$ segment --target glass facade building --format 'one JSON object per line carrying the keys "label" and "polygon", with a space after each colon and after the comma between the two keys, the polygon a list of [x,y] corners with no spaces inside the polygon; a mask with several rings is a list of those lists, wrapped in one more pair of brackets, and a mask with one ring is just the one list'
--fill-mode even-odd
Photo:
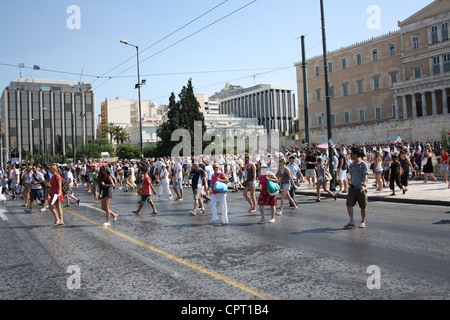
{"label": "glass facade building", "polygon": [[[95,97],[90,84],[81,84],[70,81],[27,79],[12,82],[5,88],[1,97],[1,147],[3,163],[15,158],[25,159],[29,155],[43,154],[64,155],[68,148],[77,147],[95,139]],[[72,154],[66,156],[71,158]]]}

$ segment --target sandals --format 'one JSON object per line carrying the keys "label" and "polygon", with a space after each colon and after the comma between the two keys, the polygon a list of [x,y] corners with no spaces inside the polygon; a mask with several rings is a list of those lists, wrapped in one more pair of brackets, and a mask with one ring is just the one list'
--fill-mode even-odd
{"label": "sandals", "polygon": [[346,229],[348,229],[356,226],[353,224],[348,223],[349,224],[347,224],[343,227]]}

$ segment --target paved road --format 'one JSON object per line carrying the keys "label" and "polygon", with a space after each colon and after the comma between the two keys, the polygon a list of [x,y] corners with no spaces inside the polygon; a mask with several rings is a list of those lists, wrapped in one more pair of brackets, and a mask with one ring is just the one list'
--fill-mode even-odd
{"label": "paved road", "polygon": [[[276,299],[285,300],[328,299],[450,299],[450,248],[450,207],[370,201],[366,229],[357,228],[348,230],[341,228],[348,222],[344,199],[323,198],[322,203],[315,203],[315,196],[296,195],[301,208],[296,212],[288,210],[272,224],[256,225],[259,215],[251,215],[241,192],[228,194],[229,215],[230,223],[226,226],[209,224],[211,217],[209,207],[205,215],[191,216],[192,203],[190,190],[186,189],[185,201],[181,203],[167,200],[156,202],[159,214],[153,217],[148,214],[151,210],[148,205],[139,217],[130,212],[138,207],[136,194],[115,190],[111,206],[119,215],[118,221],[109,228],[100,227],[106,217],[88,193],[80,188],[75,191],[82,200],[81,206],[72,205],[65,212],[65,228],[54,228],[50,212],[26,214],[21,207],[22,201],[0,203],[0,299],[33,299],[96,300],[100,299],[193,300],[245,300]],[[356,216],[359,222],[359,209],[355,208]]]}

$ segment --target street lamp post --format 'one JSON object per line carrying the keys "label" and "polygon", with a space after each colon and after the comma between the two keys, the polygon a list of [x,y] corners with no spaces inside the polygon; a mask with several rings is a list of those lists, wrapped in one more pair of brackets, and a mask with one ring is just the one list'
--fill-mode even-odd
{"label": "street lamp post", "polygon": [[137,87],[138,91],[139,111],[140,140],[140,142],[141,160],[144,157],[143,152],[143,146],[142,129],[142,125],[141,104],[141,94],[140,90],[141,86],[145,84],[146,81],[144,80],[143,79],[142,84],[140,79],[139,62],[139,49],[137,45],[129,44],[127,40],[120,40],[120,43],[131,46],[135,47],[137,51],[137,64],[138,82],[135,86],[135,90]]}

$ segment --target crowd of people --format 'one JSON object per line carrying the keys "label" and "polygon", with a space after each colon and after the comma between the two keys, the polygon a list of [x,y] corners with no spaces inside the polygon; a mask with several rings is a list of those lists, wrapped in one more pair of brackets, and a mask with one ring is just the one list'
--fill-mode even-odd
{"label": "crowd of people", "polygon": [[[438,181],[433,172],[433,154],[430,144],[423,151],[416,147],[413,151],[404,146],[398,146],[396,150],[385,149],[381,150],[375,149],[365,153],[361,147],[338,147],[333,158],[333,166],[329,166],[328,156],[319,150],[289,150],[283,153],[275,152],[273,157],[269,152],[246,154],[240,156],[228,155],[145,159],[137,161],[128,160],[100,163],[90,160],[83,164],[26,165],[21,166],[11,165],[5,170],[0,168],[2,176],[2,195],[9,195],[11,200],[15,200],[19,197],[24,201],[23,208],[28,213],[32,213],[34,207],[38,206],[40,211],[50,210],[55,219],[54,227],[64,226],[62,204],[69,208],[72,199],[79,207],[80,199],[75,196],[75,189],[82,186],[92,195],[94,203],[101,200],[101,207],[106,215],[106,222],[102,225],[107,226],[118,219],[118,214],[111,210],[110,204],[114,191],[135,192],[140,196],[139,207],[131,212],[139,216],[147,202],[152,207],[152,215],[158,215],[156,200],[164,198],[178,202],[185,201],[185,188],[191,188],[193,196],[193,207],[189,214],[194,216],[206,214],[205,204],[209,203],[212,218],[211,223],[228,224],[227,193],[243,191],[243,197],[249,206],[248,212],[255,215],[259,207],[260,218],[257,223],[274,223],[277,216],[282,216],[286,201],[292,211],[298,210],[295,191],[303,183],[317,192],[317,202],[321,202],[321,189],[336,201],[338,192],[346,195],[346,204],[350,222],[343,227],[350,228],[355,226],[353,208],[357,202],[361,210],[361,223],[359,227],[364,228],[367,209],[367,189],[369,170],[373,171],[375,192],[390,189],[394,197],[396,186],[404,193],[408,191],[408,179],[421,179],[423,173],[424,183],[428,183],[429,178]],[[448,151],[442,148],[441,155],[441,164],[445,182],[450,189],[448,178],[449,162]],[[333,180],[338,190],[333,193],[327,186]],[[266,220],[265,207],[269,207],[271,215],[270,219]],[[219,219],[218,204],[220,208],[221,219]]]}

